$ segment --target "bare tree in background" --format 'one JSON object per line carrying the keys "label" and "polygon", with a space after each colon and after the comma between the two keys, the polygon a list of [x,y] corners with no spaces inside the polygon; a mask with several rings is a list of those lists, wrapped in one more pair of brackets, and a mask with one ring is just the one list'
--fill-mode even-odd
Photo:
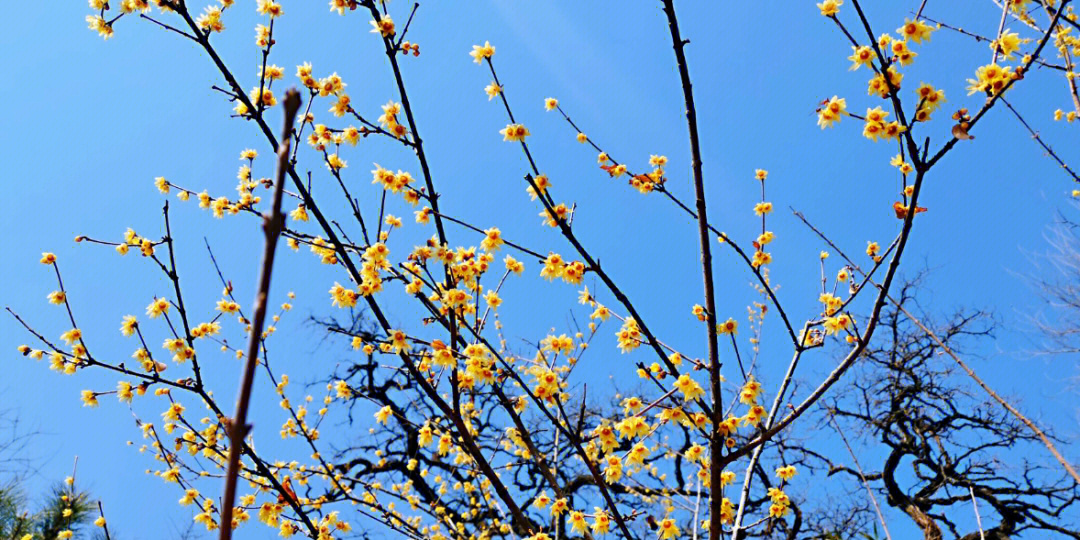
{"label": "bare tree in background", "polygon": [[[830,475],[843,474],[858,484],[864,477],[880,500],[904,513],[924,534],[926,540],[953,537],[965,540],[1003,540],[1031,530],[1025,537],[1050,538],[1080,538],[1080,488],[1055,465],[1029,459],[1023,449],[1037,447],[1041,441],[1015,417],[989,399],[955,371],[953,362],[945,357],[939,344],[893,306],[883,313],[881,341],[869,346],[850,388],[828,404],[828,411],[846,432],[865,439],[867,451],[860,453],[866,470],[861,473],[849,465],[831,464]],[[954,353],[992,337],[993,323],[985,312],[961,311],[934,327],[934,332]],[[897,302],[909,310],[916,310],[917,283],[911,281],[898,290]],[[984,530],[978,530],[972,509],[972,498],[977,500]]]}
{"label": "bare tree in background", "polygon": [[17,482],[23,480],[34,471],[33,464],[26,451],[27,446],[35,433],[27,429],[20,419],[19,415],[13,410],[0,411],[0,486],[5,482]]}
{"label": "bare tree in background", "polygon": [[1080,224],[1063,214],[1059,214],[1057,220],[1047,231],[1046,237],[1049,248],[1045,254],[1032,256],[1033,264],[1042,271],[1038,277],[1032,278],[1033,285],[1046,303],[1045,310],[1032,315],[1033,321],[1043,337],[1042,352],[1064,356],[1061,360],[1071,367],[1073,380],[1080,381],[1080,363],[1077,356],[1080,351]]}

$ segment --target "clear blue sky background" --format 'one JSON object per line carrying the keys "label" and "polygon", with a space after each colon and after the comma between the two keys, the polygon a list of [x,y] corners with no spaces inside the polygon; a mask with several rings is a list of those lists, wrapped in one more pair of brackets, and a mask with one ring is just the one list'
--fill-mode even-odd
{"label": "clear blue sky background", "polygon": [[[521,181],[526,166],[517,147],[499,142],[505,113],[482,93],[490,75],[466,55],[472,44],[489,40],[497,47],[496,64],[515,112],[532,131],[531,148],[560,200],[578,203],[575,228],[660,336],[692,354],[702,354],[701,326],[688,313],[701,296],[696,230],[684,214],[657,196],[642,196],[596,168],[594,151],[577,144],[563,120],[541,108],[543,98],[553,95],[599,145],[639,170],[653,153],[669,156],[670,190],[691,200],[685,118],[666,23],[657,2],[428,2],[422,5],[408,37],[421,44],[421,57],[401,60],[445,211],[543,251],[572,252],[554,230],[541,227]],[[117,241],[127,226],[154,238],[163,233],[155,175],[217,195],[234,195],[238,153],[247,146],[272,154],[252,124],[226,118],[231,107],[209,85],[222,81],[196,45],[132,17],[119,21],[115,38],[106,43],[85,27],[83,1],[50,6],[18,1],[7,7],[10,24],[0,37],[5,130],[0,130],[3,196],[0,303],[16,310],[51,338],[69,327],[61,308],[45,303],[55,279],[37,260],[43,250],[57,252],[76,316],[96,356],[126,358],[135,346],[116,331],[124,314],[142,315],[152,295],[170,292],[160,273],[134,254],[121,259],[111,249],[71,243],[78,233]],[[856,113],[882,103],[866,96],[867,71],[847,72],[850,45],[810,2],[725,3],[677,1],[697,95],[710,214],[722,229],[747,244],[754,234],[755,168],[769,169],[768,197],[775,205],[774,280],[796,321],[815,313],[819,243],[786,209],[795,206],[850,252],[861,255],[868,239],[887,243],[899,228],[890,208],[900,181],[888,162],[896,147],[863,139],[859,122],[848,119],[832,130],[820,131],[813,113],[817,101],[839,93]],[[941,313],[965,306],[993,310],[1002,323],[996,341],[981,348],[978,366],[990,383],[1073,442],[1077,433],[1076,396],[1065,380],[1076,373],[1076,358],[1036,358],[1028,315],[1048,311],[1025,280],[1046,275],[1029,256],[1047,250],[1044,234],[1074,186],[1039,150],[1005,109],[999,109],[977,126],[977,141],[963,143],[930,174],[921,202],[931,210],[918,218],[904,267],[911,272],[930,266],[926,306]],[[157,464],[124,443],[140,440],[130,413],[108,396],[96,410],[80,406],[80,389],[112,390],[116,379],[94,372],[66,378],[14,352],[29,337],[6,314],[0,324],[0,409],[12,409],[42,433],[32,445],[41,473],[30,485],[36,488],[69,474],[73,457],[79,455],[79,481],[104,500],[111,524],[126,538],[169,538],[188,525],[191,512],[174,504],[180,493],[143,472]],[[284,67],[291,85],[296,64],[310,60],[317,75],[342,74],[357,109],[374,118],[380,105],[396,97],[385,58],[363,15],[329,16],[324,2],[286,1],[271,62]],[[199,320],[209,319],[220,288],[202,242],[207,236],[245,307],[251,298],[260,237],[255,221],[246,217],[219,220],[173,196],[173,228],[187,302]],[[311,338],[306,316],[331,313],[326,290],[346,275],[286,249],[275,272],[274,302],[294,289],[296,310],[282,322],[273,346],[280,366],[299,384],[348,358],[344,345]],[[977,109],[983,99],[966,97],[965,80],[991,56],[986,45],[940,30],[905,74],[906,101],[921,80],[945,89],[949,101],[933,123],[920,129],[936,148],[948,137],[948,115],[959,106]],[[572,287],[540,281],[531,262],[526,278],[509,282],[503,319],[512,338],[540,339],[552,328],[564,333],[576,295]],[[1052,122],[1052,109],[1069,107],[1061,77],[1035,70],[1009,97],[1067,158],[1080,157],[1076,127]],[[226,33],[213,39],[245,87],[257,86],[254,1],[242,0],[225,16]],[[420,174],[414,158],[397,145],[374,141],[346,150],[347,177],[373,213],[379,192],[368,183],[371,162]],[[744,318],[746,303],[757,299],[730,252],[717,248],[720,315]],[[999,17],[990,2],[930,2],[926,13],[983,34],[993,34]],[[638,357],[618,355],[608,328],[586,367],[589,381],[624,374]],[[777,318],[768,321],[759,376],[771,390],[788,358]],[[232,399],[238,365],[230,356],[207,352],[204,363],[217,394]],[[274,397],[263,388],[258,395],[268,412],[255,414],[257,441],[276,451],[278,416]],[[887,2],[869,9],[877,33],[895,30],[917,2]],[[313,169],[316,195],[337,193],[324,168],[305,150],[301,165]],[[804,365],[809,382],[832,367],[833,357],[818,354]],[[433,231],[411,229],[391,247],[400,253]],[[161,401],[145,399],[135,405],[143,418],[159,420]],[[452,242],[475,245],[473,234],[451,226]],[[400,26],[412,4],[397,1],[391,11]],[[396,200],[389,211],[411,223],[412,210]],[[257,160],[255,177],[271,176],[270,158]],[[325,100],[313,109],[327,120]],[[899,531],[905,517],[889,513]],[[843,462],[843,449],[827,447]],[[152,345],[165,335],[156,327]],[[282,446],[282,457],[299,450]]]}

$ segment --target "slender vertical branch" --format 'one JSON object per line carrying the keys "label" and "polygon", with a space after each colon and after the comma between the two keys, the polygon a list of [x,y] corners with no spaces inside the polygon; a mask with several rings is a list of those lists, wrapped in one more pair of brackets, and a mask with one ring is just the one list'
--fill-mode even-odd
{"label": "slender vertical branch", "polygon": [[232,533],[232,517],[243,442],[250,428],[246,423],[255,370],[258,363],[258,353],[267,311],[267,299],[278,238],[284,225],[284,216],[281,210],[286,171],[289,167],[289,150],[294,121],[300,106],[300,95],[294,90],[290,90],[283,99],[284,115],[284,126],[277,154],[278,158],[271,214],[264,216],[263,228],[266,240],[258,280],[258,287],[252,311],[252,320],[235,414],[227,424],[230,441],[229,456],[221,512],[220,540],[230,540]]}
{"label": "slender vertical branch", "polygon": [[[701,256],[705,300],[708,364],[712,402],[712,419],[710,439],[710,478],[718,479],[722,471],[719,457],[724,448],[720,428],[723,417],[722,396],[715,296],[709,228],[705,198],[702,162],[695,104],[685,51],[686,41],[681,36],[672,0],[665,0],[663,9],[666,14],[679,72],[685,105],[691,153],[691,162],[695,193],[695,201]],[[718,489],[710,489],[710,540],[720,539],[721,527],[722,492]]]}
{"label": "slender vertical branch", "polygon": [[969,493],[972,501],[973,509],[976,519],[977,526],[980,537],[980,540],[986,540],[985,532],[984,532],[981,520],[981,517],[978,510],[978,506],[977,501],[975,497],[974,489],[969,485]]}
{"label": "slender vertical branch", "polygon": [[[424,149],[423,142],[418,131],[414,115],[398,62],[398,49],[390,35],[383,38],[385,51],[392,68],[398,92],[413,141],[412,145],[417,157],[428,193],[428,199],[435,214],[435,220],[436,230],[441,243],[446,244],[447,240],[438,204],[438,194],[435,190],[428,161]],[[377,22],[382,18],[379,13],[374,2],[368,4],[373,20]],[[417,3],[413,10],[413,14],[418,6]],[[412,14],[409,19],[411,23]]]}
{"label": "slender vertical branch", "polygon": [[1003,32],[1009,9],[1011,0],[1004,0],[1002,3],[1002,12],[998,28],[995,39],[993,43],[993,50],[991,63],[996,65],[996,63],[1000,49],[999,41]]}
{"label": "slender vertical branch", "polygon": [[1068,47],[1062,49],[1063,56],[1065,60],[1065,67],[1066,75],[1065,77],[1074,108],[1077,114],[1080,115],[1080,91],[1077,84],[1076,77],[1072,77],[1068,76],[1068,73],[1074,73],[1075,64],[1070,53]]}
{"label": "slender vertical branch", "polygon": [[[742,520],[748,503],[753,474],[764,449],[764,444],[756,447],[752,455],[744,477],[744,481],[736,516],[732,528],[732,540],[738,540],[745,537],[745,528],[742,528]],[[802,354],[805,350],[804,343],[799,343],[779,388],[764,424],[763,431],[771,428],[784,401],[786,391],[793,379],[795,371]],[[807,328],[805,326],[801,334],[805,336]]]}
{"label": "slender vertical branch", "polygon": [[[169,204],[166,200],[163,211],[166,233],[165,241],[168,249],[169,259],[169,266],[166,273],[172,283],[176,298],[177,312],[178,310],[184,330],[186,345],[194,350],[194,339],[181,292],[180,281],[175,259],[175,252],[169,215]],[[192,355],[192,366],[197,386],[202,388],[203,384],[200,367],[197,356]],[[161,269],[165,270],[163,264]]]}
{"label": "slender vertical branch", "polygon": [[[877,44],[877,39],[864,12],[858,0],[852,0],[853,6],[858,14],[869,41],[878,58],[881,69],[880,74],[888,91],[888,95],[895,113],[900,124],[906,128],[901,135],[908,148],[908,152],[916,168],[923,168],[923,160],[912,135],[912,126],[907,119],[901,102],[899,98],[899,87],[894,87],[888,71],[892,63]],[[840,24],[838,18],[833,20]]]}

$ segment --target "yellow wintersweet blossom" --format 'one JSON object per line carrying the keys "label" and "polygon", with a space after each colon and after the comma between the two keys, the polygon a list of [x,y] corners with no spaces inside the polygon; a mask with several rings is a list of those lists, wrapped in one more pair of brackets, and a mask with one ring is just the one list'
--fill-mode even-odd
{"label": "yellow wintersweet blossom", "polygon": [[889,80],[886,83],[885,75],[878,73],[868,82],[868,95],[876,95],[882,98],[887,98],[891,92],[895,92],[900,89],[903,78],[903,74],[896,70],[894,66],[890,65],[886,71]]}
{"label": "yellow wintersweet blossom", "polygon": [[511,142],[524,142],[526,137],[530,135],[529,130],[524,126],[520,124],[509,124],[504,128],[498,132],[503,135],[503,140]]}
{"label": "yellow wintersweet blossom", "polygon": [[392,411],[391,406],[387,405],[377,411],[374,415],[376,421],[381,424],[386,425],[388,420],[392,416]]}
{"label": "yellow wintersweet blossom", "polygon": [[157,298],[148,305],[146,309],[147,315],[152,319],[157,318],[164,314],[167,314],[169,309],[170,304],[168,300],[164,298]]}
{"label": "yellow wintersweet blossom", "polygon": [[854,321],[849,314],[844,313],[834,317],[829,317],[825,319],[824,327],[827,335],[833,335],[851,328],[854,326]]}
{"label": "yellow wintersweet blossom", "polygon": [[195,21],[198,26],[205,31],[219,33],[224,31],[225,27],[222,18],[222,10],[220,7],[211,5],[206,7],[201,15]]}
{"label": "yellow wintersweet blossom", "polygon": [[738,324],[736,320],[732,318],[728,318],[726,321],[717,324],[717,332],[721,334],[730,334],[734,335],[737,334],[738,328]]}
{"label": "yellow wintersweet blossom", "polygon": [[989,95],[995,95],[1001,93],[1011,82],[1019,77],[1018,72],[1014,72],[1011,66],[1000,67],[995,63],[980,66],[976,71],[976,79],[967,79],[968,85],[968,96],[978,92],[983,92]]}
{"label": "yellow wintersweet blossom", "polygon": [[[664,518],[660,523],[658,528],[660,540],[666,540],[678,538],[680,531],[675,523],[674,519],[668,518]],[[826,0],[827,3],[832,0]]]}
{"label": "yellow wintersweet blossom", "polygon": [[912,21],[910,18],[905,18],[905,24],[896,30],[899,35],[903,36],[904,40],[911,40],[917,43],[930,40],[931,34],[935,29],[919,20]]}
{"label": "yellow wintersweet blossom", "polygon": [[873,68],[873,61],[876,57],[872,48],[868,46],[852,46],[853,54],[847,58],[852,62],[852,66],[848,69],[853,71],[858,69],[860,67],[865,66],[869,68]]}
{"label": "yellow wintersweet blossom", "polygon": [[377,33],[386,38],[395,35],[396,31],[394,22],[389,15],[382,14],[377,21],[371,21],[370,23],[373,28],[371,33]]}
{"label": "yellow wintersweet blossom", "polygon": [[473,50],[469,53],[473,58],[475,63],[480,64],[485,59],[489,59],[495,54],[495,47],[490,44],[490,42],[485,41],[484,45],[474,45]]}
{"label": "yellow wintersweet blossom", "polygon": [[1015,52],[1017,52],[1022,44],[1030,43],[1030,39],[1025,38],[1021,39],[1018,33],[1012,32],[1005,28],[1002,32],[999,38],[991,42],[990,48],[999,52],[1007,59],[1012,59]]}
{"label": "yellow wintersweet blossom", "polygon": [[258,0],[257,5],[257,11],[259,14],[266,15],[273,19],[283,15],[283,10],[280,4],[273,0]]}
{"label": "yellow wintersweet blossom", "polygon": [[828,127],[832,127],[835,123],[840,121],[842,117],[846,115],[846,99],[834,96],[826,102],[825,102],[818,112],[818,125],[823,129]]}
{"label": "yellow wintersweet blossom", "polygon": [[794,465],[787,465],[789,466],[778,467],[776,470],[776,476],[785,481],[789,481],[796,475],[797,471]]}
{"label": "yellow wintersweet blossom", "polygon": [[492,227],[484,231],[485,236],[481,243],[481,248],[490,252],[498,251],[504,242],[500,229]]}
{"label": "yellow wintersweet blossom", "polygon": [[682,392],[686,401],[692,401],[704,395],[705,393],[701,386],[688,375],[684,373],[675,381],[675,388]]}
{"label": "yellow wintersweet blossom", "polygon": [[114,30],[112,25],[102,17],[97,15],[88,15],[85,19],[90,29],[96,31],[103,39],[107,40],[114,36]]}
{"label": "yellow wintersweet blossom", "polygon": [[839,8],[842,4],[844,0],[823,0],[823,2],[816,4],[820,11],[821,15],[829,17],[835,16],[839,12]]}

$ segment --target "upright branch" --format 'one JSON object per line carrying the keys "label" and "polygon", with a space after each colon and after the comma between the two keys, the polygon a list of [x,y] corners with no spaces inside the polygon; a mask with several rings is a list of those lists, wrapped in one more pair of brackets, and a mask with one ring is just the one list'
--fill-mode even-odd
{"label": "upright branch", "polygon": [[97,501],[97,505],[99,516],[98,520],[94,522],[99,525],[102,529],[105,540],[111,540],[111,536],[109,532],[103,509],[103,504],[100,500]]}
{"label": "upright branch", "polygon": [[[695,193],[695,201],[698,233],[700,245],[705,302],[705,306],[708,364],[712,401],[712,416],[710,440],[710,478],[719,478],[723,469],[719,459],[724,447],[724,438],[721,434],[720,428],[723,417],[723,410],[715,296],[709,227],[705,197],[703,174],[696,110],[685,50],[687,42],[681,36],[672,0],[664,0],[664,11],[666,15],[678,67],[685,105],[691,154],[691,163]],[[710,540],[718,540],[721,534],[722,492],[717,489],[710,489]]]}
{"label": "upright branch", "polygon": [[230,540],[232,531],[233,504],[235,500],[242,448],[250,427],[246,422],[255,372],[259,362],[259,352],[266,315],[268,297],[274,260],[278,239],[284,226],[284,216],[281,210],[286,172],[289,167],[289,149],[295,118],[300,106],[301,99],[297,91],[289,89],[283,101],[284,125],[278,148],[272,207],[270,214],[264,217],[263,228],[265,235],[265,245],[259,271],[258,286],[253,305],[251,323],[235,413],[233,417],[226,422],[230,441],[221,512],[220,540]]}

